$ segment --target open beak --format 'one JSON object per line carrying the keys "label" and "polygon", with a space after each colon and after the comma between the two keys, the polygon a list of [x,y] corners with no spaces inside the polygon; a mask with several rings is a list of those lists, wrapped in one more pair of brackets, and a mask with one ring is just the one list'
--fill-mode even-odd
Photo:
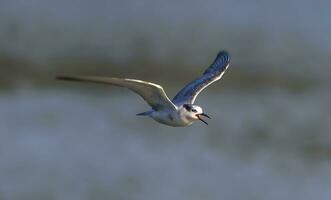
{"label": "open beak", "polygon": [[202,114],[198,114],[196,115],[198,119],[207,125],[209,124],[204,120],[200,117],[203,116],[204,116],[210,119],[211,119],[207,114],[203,113]]}

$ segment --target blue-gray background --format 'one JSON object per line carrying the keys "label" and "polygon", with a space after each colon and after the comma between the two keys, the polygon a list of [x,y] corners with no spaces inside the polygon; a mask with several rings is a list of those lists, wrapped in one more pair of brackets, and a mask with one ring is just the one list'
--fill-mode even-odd
{"label": "blue-gray background", "polygon": [[[326,200],[331,198],[331,121],[330,61],[331,45],[330,2],[305,0],[253,1],[235,0],[178,1],[132,0],[125,1],[107,0],[56,1],[46,0],[0,0],[0,199],[8,200],[25,199],[37,200],[54,199],[64,200],[107,199],[139,200],[154,199],[162,200],[175,199],[243,199],[247,200],[268,199],[313,199]],[[232,56],[231,66],[221,81],[204,91],[196,102],[213,118],[208,126],[198,122],[187,128],[173,128],[164,126],[146,118],[136,117],[136,113],[147,110],[148,106],[136,95],[122,88],[89,84],[60,82],[53,80],[56,75],[78,74],[103,75],[144,79],[163,85],[169,96],[173,96],[184,84],[196,77],[211,63],[218,51],[223,49],[228,50]]]}

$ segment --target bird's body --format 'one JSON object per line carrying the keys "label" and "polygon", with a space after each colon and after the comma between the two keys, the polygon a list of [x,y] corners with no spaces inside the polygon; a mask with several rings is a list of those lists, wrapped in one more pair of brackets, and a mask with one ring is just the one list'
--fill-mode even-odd
{"label": "bird's body", "polygon": [[170,109],[161,110],[157,111],[150,111],[152,112],[148,115],[152,118],[158,122],[171,126],[177,127],[186,126],[192,124],[194,120],[192,117],[188,117],[186,109],[182,106],[178,106],[176,110]]}
{"label": "bird's body", "polygon": [[156,121],[160,123],[175,127],[186,126],[192,123],[192,121],[186,120],[181,113],[180,110],[176,111],[170,110],[162,110],[158,111],[152,111],[150,115],[148,115]]}
{"label": "bird's body", "polygon": [[207,124],[200,116],[210,117],[208,115],[204,114],[202,108],[193,104],[198,94],[210,84],[220,79],[229,65],[230,59],[229,54],[224,51],[220,51],[215,60],[209,68],[197,79],[188,84],[171,100],[169,99],[161,86],[154,83],[133,79],[126,79],[107,77],[85,76],[61,76],[56,79],[74,81],[83,81],[107,84],[123,87],[125,87],[137,93],[152,107],[152,110],[137,114],[140,116],[148,116],[160,123],[176,127],[191,125],[194,121],[199,120]]}

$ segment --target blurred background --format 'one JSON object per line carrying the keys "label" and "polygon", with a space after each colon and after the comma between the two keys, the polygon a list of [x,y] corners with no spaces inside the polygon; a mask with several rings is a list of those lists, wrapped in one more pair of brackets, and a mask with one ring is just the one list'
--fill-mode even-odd
{"label": "blurred background", "polygon": [[[161,200],[176,199],[243,199],[248,200],[271,199],[331,199],[331,121],[330,60],[331,46],[330,1],[320,1],[298,0],[260,1],[226,0],[186,1],[130,0],[125,1],[109,0],[54,1],[48,0],[0,0],[0,199],[21,200],[43,200],[48,199],[61,200],[110,199],[137,200],[156,199]],[[197,122],[187,128],[171,128],[148,119],[134,115],[149,108],[140,97],[125,89],[101,85],[63,82],[54,80],[55,75],[88,74],[142,79],[162,84],[171,98],[188,82],[202,73],[214,59],[218,51],[224,49],[229,51],[232,59],[230,67],[221,81],[211,86],[198,97],[197,101],[212,118],[209,127]]]}

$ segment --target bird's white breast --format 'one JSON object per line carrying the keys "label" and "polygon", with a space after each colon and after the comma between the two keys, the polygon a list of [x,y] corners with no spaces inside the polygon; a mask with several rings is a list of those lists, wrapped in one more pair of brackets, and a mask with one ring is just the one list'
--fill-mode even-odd
{"label": "bird's white breast", "polygon": [[179,112],[171,110],[162,110],[158,111],[154,111],[151,115],[152,118],[157,121],[164,124],[177,127],[180,126],[186,126],[192,124],[192,121],[191,121],[187,119],[183,116]]}

